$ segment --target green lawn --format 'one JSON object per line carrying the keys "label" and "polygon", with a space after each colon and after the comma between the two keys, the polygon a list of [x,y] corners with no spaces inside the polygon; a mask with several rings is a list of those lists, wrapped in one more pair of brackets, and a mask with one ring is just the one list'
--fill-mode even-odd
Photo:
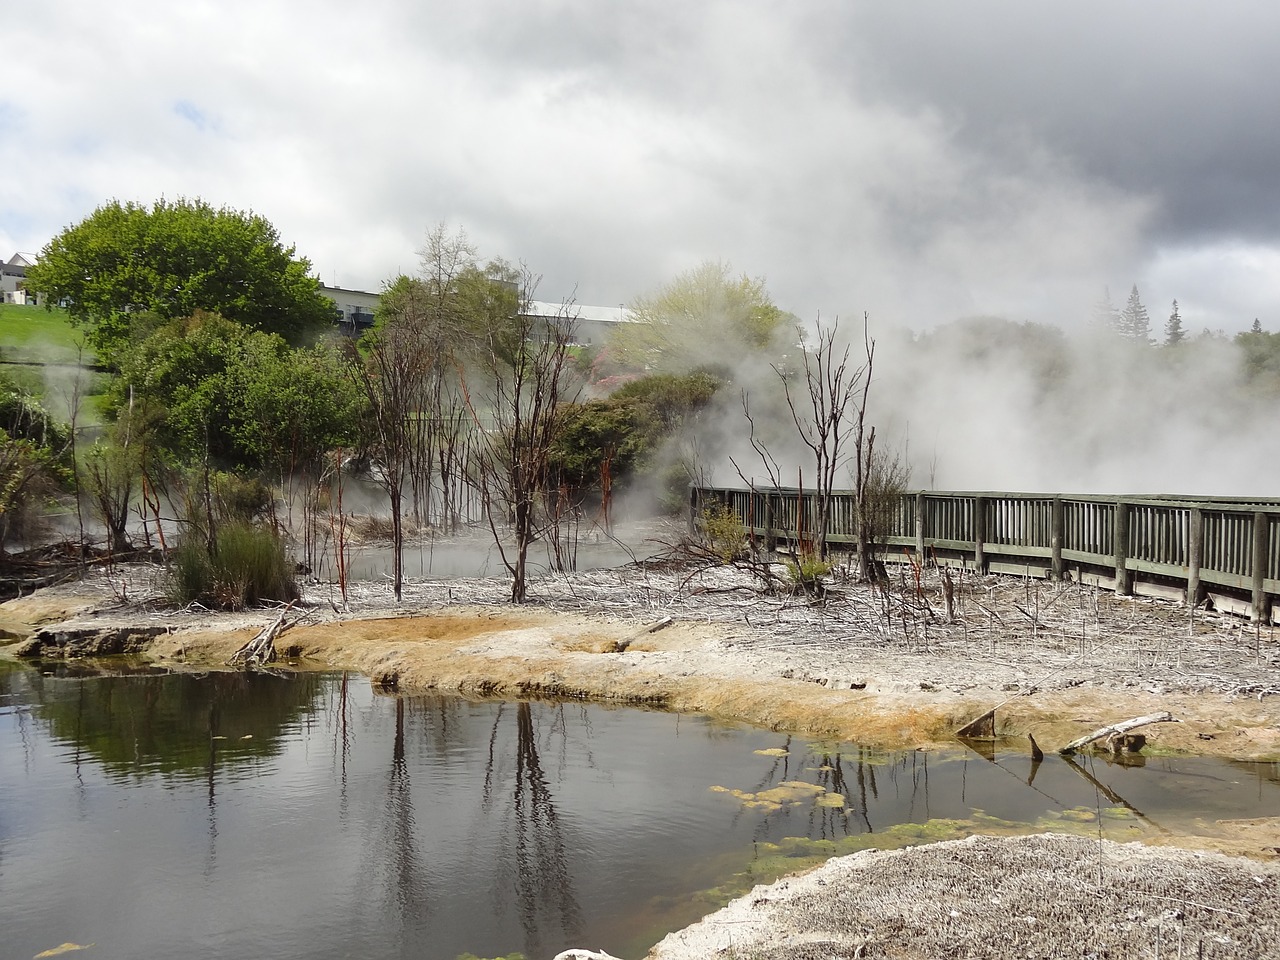
{"label": "green lawn", "polygon": [[[83,342],[83,333],[72,325],[65,310],[57,309],[50,311],[43,307],[0,304],[0,358],[10,360],[68,362],[77,362],[78,348]],[[92,362],[93,354],[86,347],[82,362]]]}
{"label": "green lawn", "polygon": [[100,396],[107,388],[110,375],[76,366],[91,364],[95,358],[88,348],[80,349],[84,335],[71,324],[65,310],[48,311],[41,307],[0,304],[0,381],[8,381],[22,391],[37,397],[56,418],[67,420],[72,396],[78,391],[81,397],[79,422],[86,427],[102,423]]}

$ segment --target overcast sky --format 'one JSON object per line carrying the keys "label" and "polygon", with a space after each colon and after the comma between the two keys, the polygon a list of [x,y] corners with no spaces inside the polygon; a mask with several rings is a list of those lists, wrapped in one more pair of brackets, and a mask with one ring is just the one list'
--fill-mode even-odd
{"label": "overcast sky", "polygon": [[976,313],[1077,325],[1108,284],[1118,304],[1136,282],[1157,328],[1177,297],[1187,328],[1280,328],[1280,131],[1274,97],[1280,86],[1280,6],[1249,0],[1138,2],[1083,0],[1064,6],[1019,2],[676,2],[323,0],[42,1],[4,4],[0,86],[0,256],[34,251],[105,201],[192,197],[264,214],[327,283],[374,290],[395,273],[413,270],[425,230],[441,220],[465,228],[484,255],[524,261],[545,277],[538,296],[604,305],[626,302],[708,258],[765,278],[779,305],[802,316],[870,313],[875,322],[921,328]]}

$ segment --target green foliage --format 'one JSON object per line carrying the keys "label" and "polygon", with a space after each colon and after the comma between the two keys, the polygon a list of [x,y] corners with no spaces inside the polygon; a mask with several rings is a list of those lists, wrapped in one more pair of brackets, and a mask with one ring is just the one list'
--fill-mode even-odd
{"label": "green foliage", "polygon": [[714,555],[724,563],[729,563],[743,554],[747,548],[746,528],[736,514],[724,504],[718,502],[707,505],[702,514],[702,531],[708,546]]}
{"label": "green foliage", "polygon": [[822,579],[832,571],[832,564],[809,551],[801,551],[795,559],[787,558],[783,560],[793,585],[807,593],[820,592]]}
{"label": "green foliage", "polygon": [[646,477],[654,483],[664,509],[679,510],[684,504],[691,476],[687,465],[663,455],[671,441],[689,428],[714,396],[722,381],[703,371],[686,375],[660,374],[644,377],[624,385],[607,398],[567,406],[561,411],[551,454],[551,465],[562,483],[587,488],[600,481],[606,462],[614,482],[627,483]]}
{"label": "green foliage", "polygon": [[292,601],[299,597],[291,563],[279,538],[269,528],[236,522],[219,527],[213,548],[200,536],[185,536],[172,556],[167,593],[173,602],[182,605],[197,602],[209,607],[237,610],[269,600]]}
{"label": "green foliage", "polygon": [[357,389],[333,349],[324,345],[292,351],[280,336],[248,329],[217,314],[198,313],[194,316],[160,324],[121,351],[121,375],[115,386],[115,403],[122,404],[130,397],[156,405],[165,411],[158,437],[163,446],[187,462],[201,462],[207,457],[213,464],[244,469],[290,470],[317,461],[326,450],[353,443],[358,434],[362,408]]}
{"label": "green foliage", "polygon": [[610,399],[616,402],[634,402],[646,405],[663,427],[669,430],[675,429],[708,405],[725,380],[705,371],[695,371],[686,375],[654,374],[624,384],[611,395]]}
{"label": "green foliage", "polygon": [[1280,396],[1280,333],[1270,333],[1259,329],[1237,334],[1235,342],[1242,352],[1241,363],[1245,382],[1256,391]]}
{"label": "green foliage", "polygon": [[68,445],[69,435],[67,428],[53,418],[41,402],[36,397],[20,388],[0,374],[0,425],[10,437],[30,441],[38,446],[57,451]]}
{"label": "green foliage", "polygon": [[7,546],[14,540],[29,539],[41,531],[44,520],[44,508],[57,491],[57,475],[48,450],[27,439],[10,437],[0,426],[0,562]]}
{"label": "green foliage", "polygon": [[729,265],[722,262],[707,262],[681,275],[655,294],[639,298],[631,306],[636,323],[618,324],[607,348],[612,362],[630,370],[661,372],[685,372],[727,357],[738,358],[770,349],[779,333],[793,326],[796,318],[775,306],[761,278],[733,277]]}
{"label": "green foliage", "polygon": [[95,514],[104,524],[108,532],[111,550],[124,550],[128,545],[126,531],[131,500],[141,478],[151,436],[143,416],[135,416],[132,410],[126,410],[124,416],[109,427],[104,435],[89,449],[84,458],[84,489]]}
{"label": "green foliage", "polygon": [[215,311],[250,328],[278,333],[295,343],[309,339],[333,319],[332,303],[322,295],[306,259],[294,259],[295,248],[283,246],[274,227],[263,216],[224,208],[218,209],[201,200],[161,200],[152,205],[111,201],[74,226],[68,227],[43,248],[37,264],[27,270],[27,285],[51,303],[65,303],[72,320],[87,327],[90,343],[108,358],[129,340],[132,314],[150,310],[166,321],[188,316],[199,311]]}

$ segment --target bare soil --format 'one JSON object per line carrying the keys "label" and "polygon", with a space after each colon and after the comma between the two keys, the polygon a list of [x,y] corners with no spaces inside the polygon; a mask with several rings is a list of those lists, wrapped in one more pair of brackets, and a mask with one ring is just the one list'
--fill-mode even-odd
{"label": "bare soil", "polygon": [[[624,568],[543,578],[530,583],[531,604],[511,606],[504,579],[411,582],[397,605],[387,584],[354,584],[345,603],[331,585],[309,586],[305,620],[283,634],[276,646],[293,666],[359,671],[386,690],[513,698],[547,696],[645,704],[739,720],[769,728],[888,747],[928,747],[954,742],[956,730],[994,706],[999,737],[1034,738],[1046,753],[1105,724],[1166,710],[1180,722],[1147,727],[1147,752],[1178,752],[1258,760],[1280,760],[1280,639],[1237,618],[1151,599],[1119,597],[1087,586],[957,574],[950,612],[937,573],[903,570],[889,591],[836,582],[820,606],[801,597],[765,596],[751,575],[731,568],[636,564]],[[1115,871],[1100,883],[1074,876],[1079,853],[1059,848],[1068,839],[1042,836],[1040,848],[1002,837],[891,854],[859,854],[745,899],[704,921],[707,930],[747,931],[744,909],[765,933],[760,940],[663,942],[654,958],[681,960],[686,957],[1151,956],[1151,936],[1180,936],[1186,944],[1208,943],[1203,956],[1262,956],[1234,922],[1209,923],[1237,913],[1276,942],[1277,872],[1248,863],[1092,842],[1091,850]],[[167,609],[159,602],[156,569],[130,566],[0,605],[0,642],[77,628],[165,631],[145,642],[148,657],[177,671],[221,663],[280,611],[261,610],[230,614]],[[1206,825],[1199,835],[1168,838],[1162,842],[1249,856],[1255,861],[1280,861],[1280,816]],[[850,902],[849,891],[910,865],[920,894],[886,899],[868,920],[866,896]],[[1068,913],[1110,922],[1112,953],[1084,951]],[[1259,889],[1258,905],[1222,906],[1200,888],[1230,874],[1230,891]],[[1022,953],[998,938],[1014,922],[1041,933],[1058,928],[1066,939],[1028,937]],[[967,874],[977,884],[943,896],[929,878]],[[1011,885],[999,909],[982,907],[993,878]],[[1202,905],[1196,910],[1159,899],[1175,888]],[[1140,882],[1146,899],[1116,899],[1115,889]],[[849,934],[821,946],[836,926]]]}

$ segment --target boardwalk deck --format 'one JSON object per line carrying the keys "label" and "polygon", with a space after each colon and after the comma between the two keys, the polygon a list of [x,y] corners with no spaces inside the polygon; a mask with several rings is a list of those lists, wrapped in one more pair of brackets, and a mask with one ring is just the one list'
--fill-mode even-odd
{"label": "boardwalk deck", "polygon": [[[1198,498],[1174,495],[1132,496],[922,491],[901,494],[885,510],[888,520],[879,548],[884,559],[921,558],[928,562],[951,563],[989,572],[1015,573],[1050,579],[1079,579],[1127,594],[1175,595],[1197,605],[1211,598],[1215,607],[1249,615],[1255,623],[1276,622],[1280,604],[1280,500],[1240,498]],[[691,489],[691,522],[696,522],[706,504],[720,503],[735,513],[752,538],[764,544],[797,540],[797,530],[813,531],[817,511],[815,493],[791,488],[740,488],[696,486]],[[834,492],[827,539],[833,550],[854,548],[856,508],[853,492]]]}

